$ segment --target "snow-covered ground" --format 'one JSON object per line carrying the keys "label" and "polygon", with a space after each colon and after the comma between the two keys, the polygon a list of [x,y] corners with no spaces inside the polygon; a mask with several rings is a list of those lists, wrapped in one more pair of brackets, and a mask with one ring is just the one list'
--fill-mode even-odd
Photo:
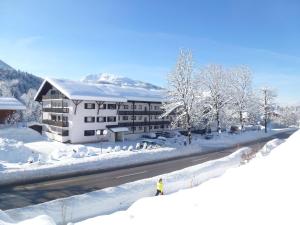
{"label": "snow-covered ground", "polygon": [[[300,154],[300,130],[287,140],[288,141],[276,148],[276,150],[266,157],[260,157],[254,160],[249,164],[238,169],[229,171],[221,178],[211,180],[195,188],[180,191],[174,194],[157,198],[145,198],[140,200],[135,203],[126,211],[120,211],[108,216],[102,216],[90,219],[76,224],[77,225],[116,224],[122,222],[122,224],[154,224],[158,222],[161,224],[229,224],[233,225],[238,224],[286,224],[293,225],[300,224],[299,212],[300,192],[299,172],[300,168],[299,160]],[[269,144],[270,148],[274,142]]]}
{"label": "snow-covered ground", "polygon": [[28,128],[9,128],[7,129],[0,129],[0,184],[6,184],[25,180],[41,178],[45,176],[53,176],[74,173],[85,170],[107,169],[117,167],[153,161],[208,151],[215,150],[219,148],[233,146],[239,143],[253,140],[272,135],[276,133],[286,131],[284,130],[274,130],[267,134],[261,131],[251,131],[236,135],[224,133],[209,140],[204,139],[201,135],[194,135],[193,145],[185,147],[184,144],[185,137],[181,136],[173,138],[167,138],[162,147],[150,149],[136,149],[137,144],[142,140],[132,141],[128,141],[121,143],[102,143],[101,147],[99,143],[87,144],[83,145],[77,144],[66,144],[49,140],[47,138]]}
{"label": "snow-covered ground", "polygon": [[[299,224],[298,207],[300,201],[298,175],[300,167],[298,160],[300,156],[300,132],[299,130],[284,143],[278,140],[273,140],[266,145],[253,161],[237,169],[228,170],[221,178],[212,179],[204,183],[201,182],[226,172],[216,172],[215,168],[223,168],[227,164],[233,167],[241,155],[250,150],[242,149],[236,153],[223,159],[213,161],[169,174],[163,175],[167,193],[174,193],[166,196],[141,198],[124,211],[118,211],[112,214],[99,216],[76,223],[76,225],[120,224],[207,224],[290,224],[288,225]],[[57,215],[70,216],[69,206],[76,210],[71,213],[78,215],[94,209],[95,206],[102,204],[101,198],[106,203],[110,200],[111,205],[105,207],[123,208],[118,200],[122,199],[125,201],[135,196],[139,197],[140,192],[144,191],[145,186],[149,185],[150,180],[155,189],[155,180],[148,179],[105,190],[107,197],[105,199],[104,190],[60,200],[60,204],[51,209],[59,200],[26,208],[7,211],[8,215],[0,212],[0,225],[7,225],[14,224],[22,218],[28,217],[26,221],[17,223],[21,225],[29,224],[54,225]],[[39,212],[51,212],[50,215],[56,215],[56,217],[41,216],[32,219],[35,210]],[[169,183],[178,189],[194,187],[176,192],[168,187]],[[189,181],[194,177],[195,183]],[[204,168],[209,169],[204,173]]]}

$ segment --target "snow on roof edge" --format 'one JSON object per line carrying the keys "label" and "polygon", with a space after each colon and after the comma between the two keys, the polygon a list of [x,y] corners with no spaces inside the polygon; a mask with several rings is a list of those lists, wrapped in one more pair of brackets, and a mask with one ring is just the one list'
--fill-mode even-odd
{"label": "snow on roof edge", "polygon": [[0,97],[0,110],[24,110],[26,109],[25,105],[15,98],[13,97]]}
{"label": "snow on roof edge", "polygon": [[[72,100],[87,100],[95,101],[99,100],[104,101],[115,101],[120,102],[135,101],[154,102],[162,102],[164,101],[163,98],[150,97],[146,97],[126,96],[118,97],[96,96],[88,96],[72,95],[69,93],[54,80],[56,79],[53,79],[46,77],[37,92],[34,98],[35,102],[39,94],[44,86],[46,82],[48,82],[53,86],[55,87],[68,98]],[[146,90],[151,91],[151,90],[146,89]]]}

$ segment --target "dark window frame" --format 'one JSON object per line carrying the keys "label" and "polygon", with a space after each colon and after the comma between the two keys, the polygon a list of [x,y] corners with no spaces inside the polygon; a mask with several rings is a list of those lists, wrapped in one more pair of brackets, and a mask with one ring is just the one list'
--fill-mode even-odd
{"label": "dark window frame", "polygon": [[[87,123],[94,123],[95,121],[95,117],[91,116],[88,116],[84,117],[84,122]],[[92,118],[92,121],[88,121],[88,118]]]}
{"label": "dark window frame", "polygon": [[95,136],[95,130],[84,130],[84,136]]}
{"label": "dark window frame", "polygon": [[[84,109],[95,109],[95,103],[84,103]],[[91,108],[87,106],[91,105]]]}
{"label": "dark window frame", "polygon": [[[107,117],[103,116],[98,116],[97,119],[98,124],[99,123],[103,123],[107,122]],[[103,121],[100,121],[99,118],[103,118]]]}

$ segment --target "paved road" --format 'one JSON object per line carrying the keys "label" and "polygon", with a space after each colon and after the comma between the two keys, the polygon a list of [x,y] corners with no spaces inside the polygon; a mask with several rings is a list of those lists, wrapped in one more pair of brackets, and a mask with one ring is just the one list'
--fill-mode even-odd
{"label": "paved road", "polygon": [[[47,181],[29,184],[0,188],[0,209],[4,210],[21,207],[41,203],[59,198],[85,193],[130,182],[163,174],[178,170],[212,160],[224,157],[232,153],[238,149],[236,148],[220,149],[216,152],[207,153],[169,160],[138,166],[131,168],[124,168],[119,170],[109,171],[92,174]],[[284,139],[289,137],[294,132],[288,132],[275,135],[272,137],[253,142],[246,143],[239,146],[239,147],[246,146],[259,150],[268,141],[274,138],[279,138]]]}

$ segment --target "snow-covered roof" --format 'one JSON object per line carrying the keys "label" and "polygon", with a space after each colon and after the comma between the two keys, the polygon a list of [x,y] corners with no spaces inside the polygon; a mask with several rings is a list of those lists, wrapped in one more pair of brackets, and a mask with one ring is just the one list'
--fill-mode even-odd
{"label": "snow-covered roof", "polygon": [[129,131],[128,127],[117,127],[113,128],[110,128],[111,131],[115,133],[118,132],[128,132]]}
{"label": "snow-covered roof", "polygon": [[114,101],[121,102],[134,101],[138,101],[159,102],[163,101],[164,91],[162,90],[154,90],[142,88],[134,87],[126,87],[110,84],[100,84],[88,83],[80,81],[75,81],[60,79],[54,79],[46,78],[37,93],[35,97],[37,101],[41,99],[41,93],[43,89],[46,84],[50,84],[56,88],[69,99],[84,100]]}
{"label": "snow-covered roof", "polygon": [[15,98],[11,97],[0,97],[0,110],[25,110],[26,108],[22,103]]}

